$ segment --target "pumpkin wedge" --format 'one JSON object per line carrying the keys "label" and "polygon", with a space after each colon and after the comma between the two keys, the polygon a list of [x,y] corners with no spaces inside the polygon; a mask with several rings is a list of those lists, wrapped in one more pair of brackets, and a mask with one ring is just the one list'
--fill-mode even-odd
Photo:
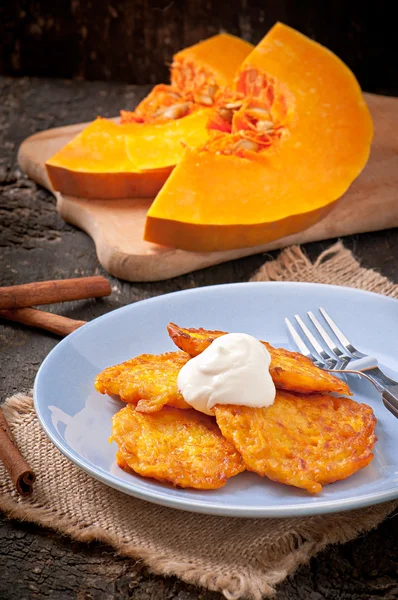
{"label": "pumpkin wedge", "polygon": [[261,245],[305,229],[316,223],[329,211],[363,169],[368,159],[373,129],[370,115],[355,77],[345,64],[327,49],[287,26],[277,23],[245,60],[238,73],[232,89],[218,92],[209,126],[213,131],[211,138],[200,148],[188,149],[148,211],[144,240],[192,251],[216,251]]}
{"label": "pumpkin wedge", "polygon": [[65,194],[90,198],[113,198],[152,197],[156,195],[171,172],[174,166],[183,156],[185,146],[195,146],[203,144],[209,136],[206,127],[209,116],[209,108],[191,114],[185,118],[158,124],[139,125],[135,123],[120,125],[110,120],[98,118],[45,164],[47,169],[53,188]]}
{"label": "pumpkin wedge", "polygon": [[181,158],[185,148],[204,144],[208,137],[209,108],[214,104],[214,98],[219,89],[231,83],[236,70],[253,48],[251,44],[228,34],[220,34],[184,50],[174,56],[171,71],[172,85],[157,85],[133,112],[121,110],[121,124],[99,118],[88,126],[76,137],[46,162],[47,173],[54,189],[65,194],[89,198],[153,197],[158,193],[173,168]]}
{"label": "pumpkin wedge", "polygon": [[[231,84],[239,67],[253,49],[253,45],[227,33],[221,33],[181,51],[174,55],[171,67],[171,85],[185,94],[192,92],[200,103],[200,92],[205,92],[208,86],[224,87]],[[205,104],[209,101],[205,98]]]}
{"label": "pumpkin wedge", "polygon": [[217,92],[232,84],[238,68],[253,49],[252,45],[234,36],[223,33],[212,37],[177,53],[173,58],[173,62],[171,66],[171,85],[156,85],[148,96],[132,112],[126,111],[121,111],[122,123],[161,123],[171,119],[179,119],[203,107],[213,106]]}

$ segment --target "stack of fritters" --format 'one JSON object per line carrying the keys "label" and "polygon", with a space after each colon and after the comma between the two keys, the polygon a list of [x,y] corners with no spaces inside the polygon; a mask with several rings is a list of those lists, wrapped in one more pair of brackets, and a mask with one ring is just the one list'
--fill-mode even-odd
{"label": "stack of fritters", "polygon": [[352,395],[345,382],[318,368],[305,356],[283,349],[276,349],[263,341],[271,356],[270,373],[277,389],[274,405],[266,408],[226,405],[215,405],[213,418],[198,412],[185,402],[177,387],[178,372],[188,360],[204,351],[214,340],[226,332],[198,329],[184,329],[170,323],[168,329],[170,337],[181,351],[158,355],[142,355],[107,369],[96,377],[95,388],[103,394],[116,395],[129,404],[113,417],[112,437],[118,445],[117,461],[120,468],[131,469],[141,475],[172,483],[177,486],[204,489],[215,489],[223,486],[229,478],[247,469],[272,480],[302,488],[312,493],[320,493],[322,485],[343,479],[369,464],[373,457],[372,450],[377,438],[374,433],[376,420],[371,407],[344,397],[336,397],[331,393]]}

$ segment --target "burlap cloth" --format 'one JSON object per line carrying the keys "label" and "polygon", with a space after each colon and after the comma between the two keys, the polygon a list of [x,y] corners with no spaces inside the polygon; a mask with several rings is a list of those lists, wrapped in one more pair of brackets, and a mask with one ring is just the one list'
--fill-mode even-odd
{"label": "burlap cloth", "polygon": [[[245,519],[207,516],[174,510],[141,501],[113,490],[90,477],[67,460],[49,441],[41,429],[34,411],[31,396],[18,394],[5,402],[4,411],[20,448],[37,474],[34,495],[23,500],[17,496],[3,468],[0,465],[0,509],[11,517],[27,520],[52,528],[81,541],[100,540],[111,545],[121,554],[142,559],[154,572],[166,575],[175,575],[188,582],[222,592],[228,600],[248,598],[258,600],[274,593],[274,586],[283,580],[300,565],[329,544],[345,542],[377,526],[398,504],[393,502],[344,513],[302,518],[270,519]],[[374,271],[361,268],[350,252],[337,243],[311,264],[298,246],[284,250],[276,260],[264,264],[254,277],[255,281],[305,281],[346,285],[398,297],[398,287]]]}

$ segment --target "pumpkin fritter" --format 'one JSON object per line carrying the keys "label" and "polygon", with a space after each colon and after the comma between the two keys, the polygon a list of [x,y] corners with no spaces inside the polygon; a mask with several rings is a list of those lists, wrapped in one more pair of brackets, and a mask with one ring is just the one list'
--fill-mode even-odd
{"label": "pumpkin fritter", "polygon": [[177,408],[186,409],[190,408],[178,390],[177,383],[178,374],[183,365],[190,359],[189,355],[183,352],[171,352],[160,355],[143,354],[120,364],[107,368],[96,377],[95,384],[95,389],[103,394],[117,395],[125,402],[137,404],[137,410],[144,412],[158,411],[166,404]]}
{"label": "pumpkin fritter", "polygon": [[[346,383],[333,375],[316,367],[311,360],[299,353],[290,351],[283,348],[274,348],[267,342],[262,341],[271,356],[270,374],[277,388],[304,394],[315,393],[325,393],[332,392],[347,395],[351,395],[350,389]],[[216,338],[226,334],[222,331],[211,331],[203,329],[182,328],[172,323],[168,323],[168,333],[176,346],[193,357],[204,351]]]}
{"label": "pumpkin fritter", "polygon": [[216,420],[225,438],[232,442],[243,458],[247,469],[275,481],[304,489],[313,494],[319,493],[324,485],[346,478],[370,463],[373,458],[372,449],[377,439],[374,433],[376,419],[371,408],[347,398],[322,395],[306,397],[292,394],[278,390],[274,404],[266,408],[256,408],[243,406],[215,405]]}
{"label": "pumpkin fritter", "polygon": [[126,470],[130,469],[142,476],[149,477],[184,488],[188,487],[200,489],[216,489],[224,486],[229,478],[245,470],[243,461],[233,444],[223,437],[214,419],[192,409],[182,410],[166,407],[156,413],[144,414],[138,411],[130,404],[114,415],[113,419],[112,438],[118,445],[117,462],[120,467]]}

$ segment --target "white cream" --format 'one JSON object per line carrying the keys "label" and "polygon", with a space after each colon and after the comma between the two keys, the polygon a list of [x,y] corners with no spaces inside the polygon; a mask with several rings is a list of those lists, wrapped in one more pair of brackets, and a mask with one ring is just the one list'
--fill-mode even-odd
{"label": "white cream", "polygon": [[213,414],[211,409],[217,404],[223,404],[242,405],[256,407],[266,407],[272,405],[275,399],[275,387],[269,372],[271,357],[265,346],[255,338],[247,334],[237,333],[230,333],[215,339],[206,350],[186,363],[179,372],[178,379],[178,387],[186,402],[199,411],[209,415]]}

